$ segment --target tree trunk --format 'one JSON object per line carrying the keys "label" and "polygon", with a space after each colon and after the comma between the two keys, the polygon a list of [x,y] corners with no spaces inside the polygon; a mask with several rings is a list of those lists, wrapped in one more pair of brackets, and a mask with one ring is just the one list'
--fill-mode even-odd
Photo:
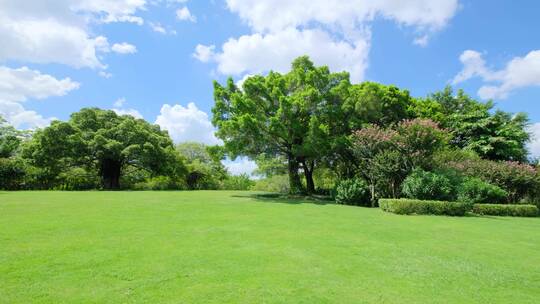
{"label": "tree trunk", "polygon": [[112,190],[120,188],[120,181],[119,181],[121,173],[121,162],[119,161],[108,159],[104,159],[101,163],[100,173],[102,181],[102,185],[104,189]]}
{"label": "tree trunk", "polygon": [[312,161],[311,165],[308,165],[306,161],[303,161],[302,163],[304,171],[304,175],[306,180],[306,190],[307,194],[311,194],[315,193],[315,187],[314,183],[313,176],[314,163]]}
{"label": "tree trunk", "polygon": [[289,177],[290,193],[292,194],[296,194],[301,193],[303,192],[302,185],[299,174],[298,173],[299,165],[296,159],[295,160],[292,156],[288,156],[288,173]]}

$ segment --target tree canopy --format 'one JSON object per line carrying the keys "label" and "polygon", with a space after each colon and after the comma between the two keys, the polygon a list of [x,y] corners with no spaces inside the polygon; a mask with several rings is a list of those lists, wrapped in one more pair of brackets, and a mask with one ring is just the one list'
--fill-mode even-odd
{"label": "tree canopy", "polygon": [[93,108],[87,108],[73,114],[67,122],[55,121],[48,127],[36,132],[32,139],[26,146],[24,152],[36,167],[40,167],[54,173],[58,173],[67,167],[82,167],[97,170],[101,179],[102,187],[106,189],[118,189],[120,185],[120,178],[126,168],[133,167],[148,171],[153,175],[163,174],[176,175],[183,174],[184,169],[182,161],[175,151],[173,144],[166,131],[160,130],[159,126],[150,124],[144,120],[125,115],[119,116],[115,112]]}

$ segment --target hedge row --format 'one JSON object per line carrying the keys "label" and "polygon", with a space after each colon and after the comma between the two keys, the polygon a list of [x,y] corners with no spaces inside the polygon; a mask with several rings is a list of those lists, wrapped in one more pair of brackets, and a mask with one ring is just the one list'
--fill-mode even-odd
{"label": "hedge row", "polygon": [[410,199],[379,199],[379,205],[382,210],[398,214],[424,214],[439,215],[460,216],[464,216],[470,208],[470,205],[466,203],[439,201],[433,201]]}
{"label": "hedge row", "polygon": [[495,204],[474,204],[473,208],[473,212],[480,215],[506,216],[532,217],[538,216],[539,210],[537,206],[533,205],[517,205]]}

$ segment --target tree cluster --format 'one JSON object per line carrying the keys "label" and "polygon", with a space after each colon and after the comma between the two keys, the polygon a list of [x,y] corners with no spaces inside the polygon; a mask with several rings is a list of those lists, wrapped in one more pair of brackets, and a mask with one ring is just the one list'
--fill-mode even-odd
{"label": "tree cluster", "polygon": [[[408,91],[393,86],[369,82],[352,85],[347,72],[333,73],[325,66],[317,67],[306,56],[295,59],[289,73],[270,72],[267,76],[251,76],[239,87],[229,78],[225,85],[214,82],[213,124],[217,127],[217,136],[224,141],[224,148],[231,156],[246,155],[256,160],[261,174],[273,179],[284,174],[288,176],[290,193],[312,193],[331,191],[342,181],[360,178],[362,182],[347,182],[347,185],[368,185],[371,204],[381,197],[401,197],[405,179],[415,170],[453,172],[447,174],[464,177],[473,169],[460,171],[450,166],[451,162],[437,165],[436,158],[449,151],[471,156],[466,159],[478,159],[478,165],[501,171],[491,176],[505,175],[514,166],[526,166],[528,171],[535,170],[528,162],[526,144],[530,137],[526,130],[528,119],[524,113],[513,114],[493,110],[494,104],[476,101],[460,90],[455,95],[450,87],[423,98],[413,98]],[[508,201],[526,197],[525,193],[510,189]],[[498,184],[492,177],[479,176],[487,182]],[[538,172],[531,179],[538,183]],[[508,179],[520,179],[514,174]],[[334,182],[328,186],[328,177]],[[454,184],[458,181],[450,176]]]}

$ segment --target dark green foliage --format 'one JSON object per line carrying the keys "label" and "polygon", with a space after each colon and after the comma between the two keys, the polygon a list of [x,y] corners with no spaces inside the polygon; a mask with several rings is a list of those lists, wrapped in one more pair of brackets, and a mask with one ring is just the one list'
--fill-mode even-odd
{"label": "dark green foliage", "polygon": [[336,190],[335,201],[339,204],[361,206],[372,206],[368,184],[362,179],[355,178],[355,179],[344,180],[338,183]]}
{"label": "dark green foliage", "polygon": [[379,199],[379,206],[383,211],[399,214],[404,214],[408,215],[413,214],[447,215],[452,216],[464,216],[471,206],[465,203],[441,201],[433,201],[409,199]]}
{"label": "dark green foliage", "polygon": [[437,200],[452,201],[456,199],[456,185],[452,183],[451,179],[444,175],[425,171],[420,169],[416,169],[407,177],[403,183],[402,188],[403,193],[407,198],[425,200]]}
{"label": "dark green foliage", "polygon": [[539,215],[539,210],[537,206],[533,205],[512,205],[490,204],[475,204],[473,207],[473,212],[480,215],[505,216],[530,217],[535,217]]}
{"label": "dark green foliage", "polygon": [[460,201],[475,204],[501,204],[507,202],[508,193],[504,190],[497,186],[486,182],[478,178],[468,178],[460,185],[458,199]]}
{"label": "dark green foliage", "polygon": [[23,188],[24,179],[26,174],[26,168],[24,164],[21,160],[17,159],[7,158],[0,158],[0,190],[18,190]]}
{"label": "dark green foliage", "polygon": [[54,121],[50,126],[35,133],[32,139],[24,148],[23,155],[30,161],[31,165],[41,168],[53,176],[58,176],[68,168],[77,167],[85,168],[90,172],[97,172],[101,180],[101,184],[104,189],[120,189],[120,179],[127,168],[134,167],[148,171],[152,176],[165,175],[173,177],[181,176],[186,172],[181,159],[174,149],[170,137],[156,125],[152,125],[144,120],[127,115],[118,116],[114,111],[103,110],[95,108],[86,108],[71,115],[70,120],[66,122]]}

